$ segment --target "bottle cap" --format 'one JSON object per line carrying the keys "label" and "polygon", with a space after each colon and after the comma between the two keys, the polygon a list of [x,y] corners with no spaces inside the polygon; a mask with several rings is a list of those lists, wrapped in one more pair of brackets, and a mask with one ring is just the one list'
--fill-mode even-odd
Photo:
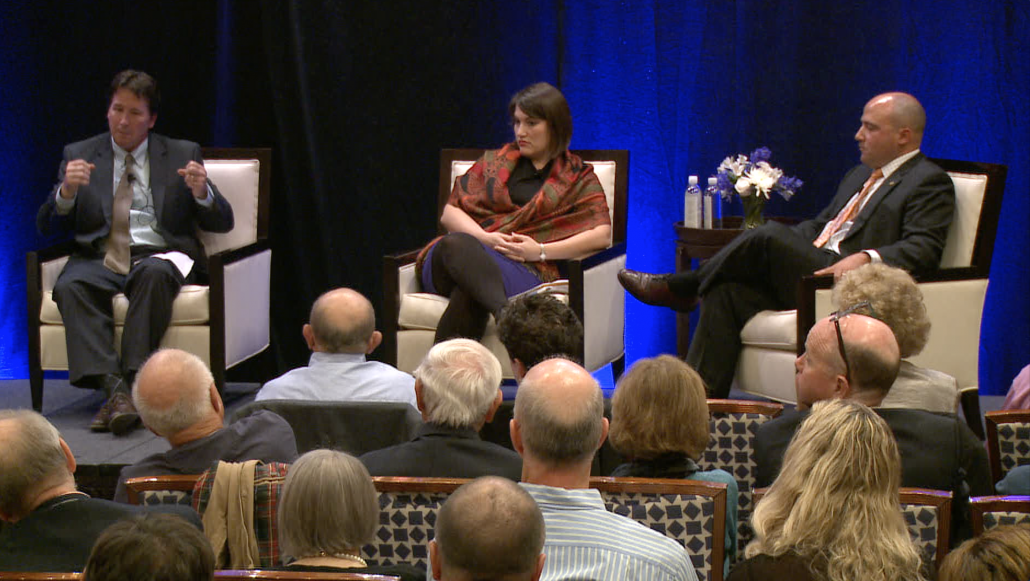
{"label": "bottle cap", "polygon": [[688,177],[688,185],[691,186],[696,186],[698,182],[698,177],[694,175]]}
{"label": "bottle cap", "polygon": [[713,176],[708,178],[708,183],[709,187],[717,185],[717,178]]}

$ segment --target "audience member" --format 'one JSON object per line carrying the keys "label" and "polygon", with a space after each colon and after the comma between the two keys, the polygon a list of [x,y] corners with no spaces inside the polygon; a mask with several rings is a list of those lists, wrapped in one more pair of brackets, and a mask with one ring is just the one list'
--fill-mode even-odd
{"label": "audience member", "polygon": [[630,519],[607,511],[599,492],[589,487],[592,458],[607,436],[608,420],[603,417],[603,397],[598,384],[585,369],[567,359],[550,359],[531,368],[522,381],[516,396],[514,418],[511,422],[511,441],[523,459],[522,479],[524,487],[536,501],[544,515],[546,526],[545,552],[547,557],[541,578],[548,581],[590,579],[600,581],[630,579],[672,580],[697,580],[696,573],[684,548],[677,542]]}
{"label": "audience member", "polygon": [[[840,317],[835,323],[836,315],[818,321],[808,334],[805,353],[797,359],[796,387],[799,413],[787,414],[763,424],[755,435],[756,486],[768,486],[779,472],[784,453],[809,407],[819,401],[838,398],[855,400],[873,408],[884,419],[897,440],[901,456],[903,486],[951,491],[953,495],[952,514],[952,538],[965,539],[971,534],[968,497],[994,494],[985,449],[966,424],[953,415],[937,414],[915,409],[888,409],[879,407],[895,379],[901,361],[898,346],[887,324],[867,316],[852,314]],[[839,324],[840,336],[835,328]]]}
{"label": "audience member", "polygon": [[[87,494],[77,491],[73,475],[77,464],[70,449],[57,430],[41,414],[26,410],[0,410],[0,498],[0,517],[6,524],[0,532],[0,571],[26,571],[63,572],[82,571],[95,541],[108,526],[122,519],[140,514],[147,509],[91,498]],[[163,506],[152,509],[178,515],[186,519],[197,528],[201,526],[199,516],[189,507]]]}
{"label": "audience member", "polygon": [[163,514],[149,514],[117,522],[106,529],[94,545],[83,572],[83,581],[213,581],[215,565],[213,550],[208,540],[203,533],[179,517]]}
{"label": "audience member", "polygon": [[1014,379],[1006,396],[1002,409],[1005,410],[1030,410],[1030,365],[1026,365]]}
{"label": "audience member", "polygon": [[917,366],[906,360],[921,353],[929,340],[931,324],[923,299],[922,292],[911,275],[901,269],[879,263],[865,265],[844,274],[833,289],[834,301],[842,312],[864,302],[870,303],[873,316],[887,324],[895,336],[900,352],[901,361],[898,376],[880,406],[886,408],[923,409],[934,412],[957,413],[959,390],[957,379],[945,373]]}
{"label": "audience member", "polygon": [[783,470],[754,510],[751,522],[755,537],[745,550],[747,560],[734,567],[727,581],[786,579],[796,581],[922,581],[920,553],[910,537],[899,505],[900,465],[898,449],[890,430],[881,417],[859,402],[836,400],[816,403],[811,413],[801,424],[786,453]]}
{"label": "audience member", "polygon": [[298,368],[266,383],[257,393],[256,400],[275,399],[289,399],[319,401],[396,401],[416,405],[413,387],[414,381],[412,376],[384,363],[366,360],[366,355],[371,353],[381,344],[382,334],[375,329],[375,314],[372,304],[358,292],[347,288],[339,288],[325,293],[318,298],[311,309],[309,322],[303,326],[302,333],[312,353],[307,367]]}
{"label": "audience member", "polygon": [[291,466],[281,490],[278,509],[279,542],[285,570],[341,572],[396,576],[405,581],[420,581],[426,578],[426,572],[410,565],[370,566],[360,557],[361,548],[372,541],[379,522],[379,508],[375,488],[367,470],[355,457],[339,451],[319,449],[305,453]]}
{"label": "audience member", "polygon": [[360,459],[372,474],[378,476],[425,476],[473,478],[488,475],[497,475],[518,481],[522,467],[518,454],[499,445],[481,440],[478,432],[486,422],[490,421],[502,400],[500,364],[495,356],[479,343],[468,339],[452,339],[433,346],[415,372],[415,390],[417,405],[425,422],[409,442],[364,454]]}
{"label": "audience member", "polygon": [[610,440],[613,447],[630,461],[615,468],[611,476],[690,479],[727,484],[726,515],[726,553],[727,565],[734,560],[737,546],[737,526],[738,485],[734,477],[722,469],[703,471],[696,464],[709,442],[709,416],[704,382],[688,364],[673,356],[663,355],[656,358],[638,360],[619,380],[612,401]]}
{"label": "audience member", "polygon": [[1030,463],[1014,467],[995,485],[997,493],[1001,495],[1013,495],[1030,496]]}
{"label": "audience member", "polygon": [[[104,391],[108,399],[91,421],[90,429],[122,435],[134,429],[140,421],[129,394],[132,377],[152,351],[157,349],[171,320],[173,302],[183,284],[206,281],[206,254],[196,231],[229,232],[235,224],[231,206],[208,179],[199,144],[150,133],[158,118],[160,95],[156,81],[144,71],[125,70],[113,77],[108,97],[108,132],[65,146],[56,184],[37,214],[37,227],[42,233],[54,226],[73,235],[77,248],[64,266],[53,289],[53,298],[61,313],[64,325],[70,382],[76,386]],[[129,301],[122,331],[120,354],[116,352],[112,298],[122,292]]]}
{"label": "audience member", "polygon": [[979,536],[965,541],[946,556],[938,572],[938,581],[1025,581],[1030,579],[1030,525],[1001,525],[986,531]]}
{"label": "audience member", "polygon": [[177,474],[200,474],[218,460],[233,462],[252,460],[290,462],[298,456],[293,430],[285,420],[270,411],[258,411],[224,428],[224,406],[209,370],[197,356],[177,349],[163,349],[154,353],[140,370],[133,388],[133,399],[146,427],[155,434],[167,440],[172,448],[166,452],[154,454],[122,469],[115,494],[116,502],[129,502],[124,480],[132,477]]}
{"label": "audience member", "polygon": [[539,580],[546,558],[542,552],[545,538],[545,526],[541,511],[531,496],[512,481],[498,477],[486,476],[463,485],[450,495],[439,511],[435,529],[435,537],[429,546],[432,575],[437,581],[470,581],[479,580],[534,581]]}
{"label": "audience member", "polygon": [[550,294],[538,293],[513,298],[502,309],[498,323],[498,334],[510,357],[512,370],[517,381],[521,381],[528,369],[546,359],[559,356],[581,363],[583,340],[583,326],[570,307]]}

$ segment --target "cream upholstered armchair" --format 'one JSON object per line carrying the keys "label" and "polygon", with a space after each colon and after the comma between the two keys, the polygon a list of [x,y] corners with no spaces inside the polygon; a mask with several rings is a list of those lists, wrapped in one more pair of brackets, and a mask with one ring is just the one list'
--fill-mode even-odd
{"label": "cream upholstered armchair", "polygon": [[[956,204],[955,215],[947,237],[939,271],[918,279],[932,324],[930,340],[922,353],[910,359],[913,364],[947,373],[957,378],[963,402],[975,399],[977,386],[980,325],[1007,168],[996,164],[935,159],[936,163],[948,172],[956,187]],[[826,316],[835,310],[831,302],[832,277],[805,277],[799,285],[797,311],[762,311],[749,320],[741,332],[743,347],[736,369],[735,387],[745,392],[788,403],[795,403],[794,360],[803,351],[805,337],[817,319]]]}
{"label": "cream upholstered armchair", "polygon": [[[624,295],[615,275],[625,264],[625,253],[629,152],[625,150],[580,150],[574,152],[592,165],[605,192],[612,219],[612,240],[608,248],[583,259],[557,261],[564,279],[541,285],[527,292],[550,292],[567,302],[584,325],[583,363],[591,372],[611,363],[615,377],[620,376],[624,366]],[[448,303],[447,297],[422,292],[414,270],[417,251],[384,257],[383,352],[386,361],[409,373],[415,369],[433,344],[437,324]],[[437,219],[447,202],[455,179],[466,172],[483,153],[483,149],[443,149],[441,153]],[[513,378],[509,357],[498,336],[496,323],[491,316],[481,342],[499,358],[504,378]]]}
{"label": "cream upholstered armchair", "polygon": [[[269,345],[270,283],[271,250],[267,241],[271,175],[271,149],[204,148],[202,152],[209,177],[233,208],[235,223],[233,231],[221,234],[198,232],[209,259],[209,285],[184,285],[173,304],[172,321],[161,343],[162,347],[179,348],[195,354],[209,365],[219,389],[224,387],[226,370],[266,349]],[[74,242],[67,242],[27,254],[27,276],[29,343],[29,367],[32,404],[36,410],[42,410],[43,370],[68,370],[64,325],[51,293],[57,278],[74,248]],[[115,347],[120,350],[122,329],[128,302],[123,294],[114,297]]]}

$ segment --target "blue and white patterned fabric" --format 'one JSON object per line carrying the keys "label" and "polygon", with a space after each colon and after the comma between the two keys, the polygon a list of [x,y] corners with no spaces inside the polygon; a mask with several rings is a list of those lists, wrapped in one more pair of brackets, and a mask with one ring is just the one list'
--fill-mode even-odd
{"label": "blue and white patterned fabric", "polygon": [[537,502],[544,516],[546,528],[545,553],[547,557],[541,579],[547,581],[590,579],[596,581],[643,579],[662,581],[697,581],[697,575],[686,551],[679,543],[628,518],[608,512],[599,492],[594,489],[582,489],[574,490],[522,483],[522,485]]}

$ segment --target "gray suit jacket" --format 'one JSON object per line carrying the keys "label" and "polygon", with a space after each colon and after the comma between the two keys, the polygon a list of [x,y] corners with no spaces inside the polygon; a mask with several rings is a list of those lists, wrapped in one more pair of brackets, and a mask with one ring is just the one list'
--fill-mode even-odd
{"label": "gray suit jacket", "polygon": [[[98,254],[99,244],[110,232],[113,191],[114,154],[109,133],[105,133],[65,146],[56,184],[37,214],[37,228],[44,233],[53,225],[72,232],[81,252],[87,256]],[[172,139],[150,132],[148,147],[151,189],[157,221],[155,229],[161,234],[171,249],[181,251],[194,260],[202,271],[206,271],[206,256],[196,233],[196,228],[214,232],[229,232],[234,226],[233,212],[230,205],[209,180],[215,201],[209,209],[199,205],[177,171],[192,160],[203,163],[199,145],[189,141]],[[78,188],[75,205],[66,216],[57,215],[55,195],[63,180],[66,163],[76,159],[83,159],[95,165],[89,185]]]}
{"label": "gray suit jacket", "polygon": [[[867,249],[876,250],[887,264],[905,269],[915,275],[938,268],[954,210],[955,200],[954,184],[946,172],[919,153],[896,170],[873,194],[856,218],[847,236],[840,244],[840,255],[845,256]],[[841,181],[834,199],[816,218],[802,222],[793,228],[808,240],[814,240],[828,221],[832,220],[871,175],[872,169],[864,165],[859,165],[849,171]]]}

